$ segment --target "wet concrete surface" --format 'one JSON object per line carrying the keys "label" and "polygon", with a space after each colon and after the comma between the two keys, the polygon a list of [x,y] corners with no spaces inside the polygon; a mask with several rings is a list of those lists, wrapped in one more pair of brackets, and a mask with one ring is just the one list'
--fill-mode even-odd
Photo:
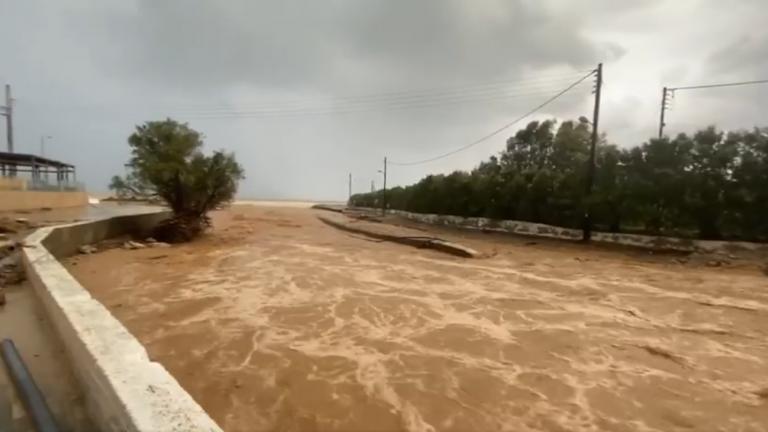
{"label": "wet concrete surface", "polygon": [[466,259],[345,234],[319,222],[310,209],[239,206],[214,215],[215,230],[199,241],[166,249],[110,250],[69,260],[65,266],[145,344],[152,358],[163,364],[226,431],[232,431],[725,431],[768,431],[768,278],[752,265],[721,268],[681,265],[670,258],[635,252],[479,234],[461,236],[458,241],[491,256],[483,259]]}
{"label": "wet concrete surface", "polygon": [[[5,287],[7,302],[6,306],[0,308],[0,340],[9,338],[13,340],[32,376],[43,394],[56,421],[63,431],[87,431],[93,429],[86,413],[83,395],[72,373],[63,347],[54,334],[28,282]],[[33,425],[13,385],[4,362],[0,359],[0,392],[3,392],[11,406],[11,420],[14,432],[34,431]]]}
{"label": "wet concrete surface", "polygon": [[31,210],[5,211],[0,211],[0,219],[6,219],[13,220],[19,218],[27,219],[34,224],[41,225],[50,225],[77,222],[78,221],[94,220],[123,215],[156,210],[161,207],[142,204],[132,203],[110,202],[104,202],[97,204],[91,204],[86,206],[78,207]]}

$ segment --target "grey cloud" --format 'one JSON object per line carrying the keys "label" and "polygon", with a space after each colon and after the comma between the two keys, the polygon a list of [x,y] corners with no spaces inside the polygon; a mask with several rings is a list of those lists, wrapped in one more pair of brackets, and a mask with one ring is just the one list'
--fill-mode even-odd
{"label": "grey cloud", "polygon": [[555,17],[534,2],[520,0],[507,2],[419,1],[254,2],[250,1],[211,2],[206,0],[162,1],[140,0],[134,13],[114,12],[104,17],[108,33],[98,53],[109,60],[109,71],[131,79],[157,80],[166,84],[206,87],[239,82],[260,86],[341,87],[356,73],[369,75],[372,82],[380,81],[383,74],[391,82],[446,82],[480,80],[503,76],[514,76],[524,67],[548,67],[556,65],[579,67],[595,63],[602,55],[582,34],[577,22]]}
{"label": "grey cloud", "polygon": [[[385,155],[399,162],[425,158],[462,146],[529,110],[545,98],[506,99],[359,114],[273,119],[202,119],[182,114],[200,108],[245,109],[293,100],[315,102],[329,98],[512,80],[591,68],[598,61],[606,62],[606,83],[601,124],[609,139],[621,145],[637,144],[655,133],[661,86],[697,83],[712,79],[754,77],[766,70],[766,31],[759,25],[766,8],[762,0],[748,0],[732,4],[662,0],[633,1],[597,0],[570,2],[559,0],[290,0],[279,1],[209,0],[0,0],[0,78],[13,84],[18,101],[16,136],[18,149],[36,153],[41,134],[54,135],[47,148],[50,156],[74,162],[91,190],[103,190],[110,176],[121,172],[128,150],[125,140],[136,123],[172,115],[204,133],[207,147],[235,151],[249,175],[240,191],[247,197],[344,198],[347,172],[353,171],[356,191],[367,189]],[[720,127],[749,127],[764,109],[765,95],[756,89],[682,95],[670,117],[670,130],[717,121]],[[433,165],[391,170],[393,184],[412,182],[428,172],[470,167],[504,146],[505,135]],[[540,112],[538,117],[573,117],[591,112],[588,83]]]}
{"label": "grey cloud", "polygon": [[748,78],[768,78],[768,33],[762,34],[749,34],[738,38],[724,47],[716,51],[709,59],[709,67],[715,72],[723,74],[730,74],[739,73]]}

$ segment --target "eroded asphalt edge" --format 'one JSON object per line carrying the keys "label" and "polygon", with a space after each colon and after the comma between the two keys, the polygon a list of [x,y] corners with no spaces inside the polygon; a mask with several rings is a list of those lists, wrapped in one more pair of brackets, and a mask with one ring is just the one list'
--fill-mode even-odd
{"label": "eroded asphalt edge", "polygon": [[352,226],[351,223],[339,220],[322,215],[316,215],[321,222],[338,229],[345,231],[363,235],[380,240],[392,242],[419,248],[429,248],[456,256],[468,258],[478,258],[482,256],[479,252],[465,246],[434,237],[424,237],[402,236],[384,233],[362,226]]}

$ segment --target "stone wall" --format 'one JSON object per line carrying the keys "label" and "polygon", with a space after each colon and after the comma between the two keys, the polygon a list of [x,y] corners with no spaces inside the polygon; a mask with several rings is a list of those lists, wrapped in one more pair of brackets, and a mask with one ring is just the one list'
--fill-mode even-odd
{"label": "stone wall", "polygon": [[[485,218],[467,218],[458,216],[414,213],[397,210],[388,210],[388,213],[397,215],[410,220],[431,225],[455,227],[466,229],[489,231],[570,240],[579,240],[582,236],[581,230],[528,222],[509,220],[500,220]],[[708,241],[670,237],[630,234],[597,232],[593,232],[592,239],[596,242],[614,244],[660,250],[672,250],[685,252],[731,250],[768,250],[768,244],[744,242]]]}

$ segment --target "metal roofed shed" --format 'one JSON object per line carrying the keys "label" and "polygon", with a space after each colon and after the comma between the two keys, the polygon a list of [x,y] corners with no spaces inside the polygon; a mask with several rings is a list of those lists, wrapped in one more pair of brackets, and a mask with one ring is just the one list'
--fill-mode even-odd
{"label": "metal roofed shed", "polygon": [[30,190],[82,190],[82,186],[76,180],[76,169],[74,165],[35,155],[18,153],[0,152],[0,176],[7,178],[14,178],[22,174],[27,180],[25,189]]}

